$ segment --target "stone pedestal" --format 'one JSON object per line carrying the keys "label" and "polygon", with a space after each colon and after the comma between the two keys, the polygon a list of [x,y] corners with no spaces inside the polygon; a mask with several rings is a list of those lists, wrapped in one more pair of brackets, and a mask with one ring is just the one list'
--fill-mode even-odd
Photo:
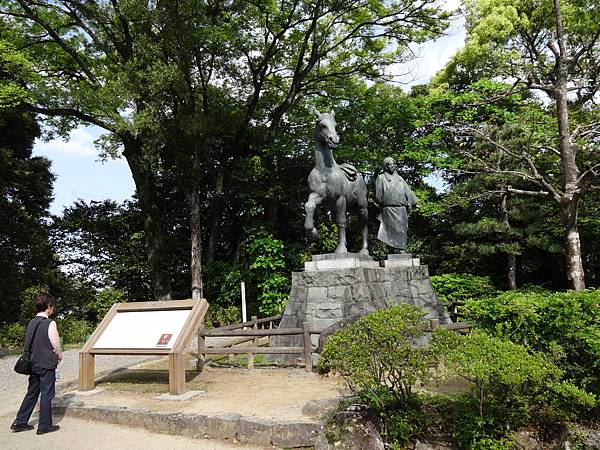
{"label": "stone pedestal", "polygon": [[420,266],[420,262],[419,258],[413,258],[412,254],[405,253],[400,254],[389,254],[385,260],[380,263],[384,267],[415,267]]}
{"label": "stone pedestal", "polygon": [[[423,307],[427,312],[427,319],[437,319],[442,323],[449,323],[450,319],[446,310],[437,297],[430,283],[427,266],[419,264],[419,260],[409,255],[395,255],[383,262],[383,267],[369,257],[354,257],[354,253],[342,256],[314,255],[313,261],[306,263],[304,272],[292,272],[292,287],[288,303],[278,328],[301,328],[303,322],[308,321],[311,329],[320,331],[341,320],[357,314],[364,314],[401,303],[408,303]],[[302,346],[302,336],[282,336],[273,338],[273,346]],[[312,344],[317,345],[319,335],[312,335]]]}

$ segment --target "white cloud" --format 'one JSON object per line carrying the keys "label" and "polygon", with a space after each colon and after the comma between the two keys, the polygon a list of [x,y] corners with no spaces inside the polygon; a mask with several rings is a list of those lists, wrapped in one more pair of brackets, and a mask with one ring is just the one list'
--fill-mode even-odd
{"label": "white cloud", "polygon": [[69,140],[65,141],[59,138],[46,142],[38,141],[36,144],[36,153],[52,158],[52,156],[59,154],[64,154],[88,158],[91,157],[97,157],[98,153],[94,146],[94,142],[97,138],[97,135],[93,134],[90,127],[79,127],[71,132]]}
{"label": "white cloud", "polygon": [[398,64],[392,67],[391,72],[396,81],[409,88],[414,85],[427,83],[450,59],[459,49],[463,47],[466,35],[463,17],[458,17],[448,31],[447,35],[434,41],[427,42],[419,45],[415,45],[411,47],[415,55],[414,59],[408,62],[402,64]]}

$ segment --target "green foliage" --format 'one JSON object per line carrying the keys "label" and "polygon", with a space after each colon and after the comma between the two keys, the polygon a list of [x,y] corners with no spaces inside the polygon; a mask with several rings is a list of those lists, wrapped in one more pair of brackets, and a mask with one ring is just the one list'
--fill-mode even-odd
{"label": "green foliage", "polygon": [[93,300],[85,304],[85,311],[92,323],[97,324],[103,319],[110,309],[115,303],[121,303],[126,301],[124,293],[118,289],[110,288],[106,288],[96,293],[96,294]]}
{"label": "green foliage", "polygon": [[55,268],[57,262],[49,243],[47,220],[49,216],[48,208],[52,199],[52,184],[55,178],[50,169],[50,161],[46,158],[32,155],[34,140],[40,136],[40,128],[34,115],[23,112],[21,102],[26,101],[29,94],[26,88],[28,79],[24,77],[28,64],[19,53],[14,52],[13,46],[8,44],[4,40],[0,40],[0,274],[0,310],[2,314],[0,324],[16,321],[21,306],[19,300],[24,290],[32,286],[46,283],[48,272]]}
{"label": "green foliage", "polygon": [[77,202],[63,211],[62,217],[55,218],[52,228],[52,239],[64,265],[68,267],[71,277],[88,280],[97,288],[112,287],[122,291],[128,299],[151,299],[147,259],[145,254],[143,226],[137,202],[125,202],[118,204],[113,201],[105,201]]}
{"label": "green foliage", "polygon": [[487,298],[494,296],[497,292],[489,277],[485,277],[469,274],[464,274],[449,273],[429,277],[435,292],[439,299],[444,303],[457,302],[464,302],[468,300]]}
{"label": "green foliage", "polygon": [[241,304],[241,289],[240,284],[243,279],[242,271],[233,267],[227,263],[222,261],[218,261],[210,265],[203,265],[204,272],[203,276],[206,281],[204,288],[206,298],[210,299],[211,307],[216,306],[224,307]]}
{"label": "green foliage", "polygon": [[3,39],[0,39],[0,110],[7,108],[13,108],[22,103],[30,101],[32,97],[30,93],[25,86],[27,81],[33,78],[33,74],[31,70],[31,64],[27,59],[22,52],[17,51],[11,43]]}
{"label": "green foliage", "polygon": [[528,351],[525,346],[514,343],[504,338],[493,336],[481,330],[474,330],[464,338],[451,333],[440,327],[434,331],[436,344],[443,355],[444,366],[452,373],[460,376],[470,383],[471,391],[457,399],[454,420],[456,424],[453,435],[463,448],[491,448],[471,446],[506,438],[508,433],[530,422],[534,411],[540,412],[557,420],[572,419],[596,405],[596,397],[563,380],[563,371],[545,354]]}
{"label": "green foliage", "polygon": [[241,308],[234,306],[223,306],[211,304],[204,319],[204,323],[207,328],[215,328],[242,322]]}
{"label": "green foliage", "polygon": [[35,307],[35,298],[36,294],[41,292],[48,293],[47,287],[43,286],[31,286],[23,291],[20,296],[19,300],[20,310],[18,317],[19,323],[26,325],[32,317],[34,317],[37,313]]}
{"label": "green foliage", "polygon": [[247,249],[250,262],[249,267],[249,271],[252,277],[260,291],[257,297],[259,305],[259,312],[267,316],[273,315],[283,312],[288,300],[290,282],[288,276],[284,275],[286,268],[284,256],[283,252],[284,250],[283,242],[275,238],[270,234],[266,234],[258,237],[250,242]]}
{"label": "green foliage", "polygon": [[491,299],[469,301],[461,310],[467,320],[477,321],[486,331],[510,338],[514,342],[522,344],[531,349],[554,355],[560,367],[565,371],[566,377],[585,389],[600,395],[600,307],[600,290],[588,290],[580,292],[508,292]]}
{"label": "green foliage", "polygon": [[380,411],[384,411],[393,405],[406,406],[414,400],[413,389],[417,382],[427,379],[429,366],[434,360],[435,354],[430,346],[413,347],[413,343],[423,336],[425,310],[405,303],[383,310],[379,310],[359,319],[356,323],[347,326],[330,337],[321,355],[318,367],[320,373],[334,372],[340,374],[348,384],[351,389],[370,405]]}
{"label": "green foliage", "polygon": [[0,348],[5,349],[12,348],[16,348],[22,346],[23,344],[26,332],[26,326],[17,322],[15,322],[0,326]]}
{"label": "green foliage", "polygon": [[87,321],[70,317],[66,317],[60,320],[57,320],[57,326],[60,336],[62,337],[65,344],[76,344],[85,342],[87,337],[93,332],[93,326]]}

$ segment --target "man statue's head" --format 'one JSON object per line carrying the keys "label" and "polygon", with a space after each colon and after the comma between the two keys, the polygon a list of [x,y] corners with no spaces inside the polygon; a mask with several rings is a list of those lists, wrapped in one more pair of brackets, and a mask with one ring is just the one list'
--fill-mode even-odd
{"label": "man statue's head", "polygon": [[392,175],[395,171],[396,173],[397,168],[395,160],[391,157],[385,157],[383,161],[383,165],[384,171]]}

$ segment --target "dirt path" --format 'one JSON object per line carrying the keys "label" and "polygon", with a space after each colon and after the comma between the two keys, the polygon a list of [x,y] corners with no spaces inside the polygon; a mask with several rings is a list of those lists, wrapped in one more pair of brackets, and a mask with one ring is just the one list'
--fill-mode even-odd
{"label": "dirt path", "polygon": [[[168,391],[168,360],[164,358],[144,362],[139,358],[107,358],[99,358],[99,371],[122,369],[97,380],[97,387],[104,388],[105,392],[89,397],[77,397],[72,400],[88,405],[121,406],[159,411],[214,415],[234,413],[244,416],[279,421],[317,422],[337,405],[340,394],[341,381],[321,377],[313,373],[307,373],[301,368],[269,368],[259,367],[252,371],[241,368],[220,368],[206,367],[202,373],[195,372],[195,358],[188,358],[187,389],[204,391],[201,395],[191,400],[180,402],[157,401],[154,397]],[[26,390],[27,378],[11,371],[17,357],[0,358],[0,371],[7,381],[0,389],[0,449],[44,449],[78,450],[83,448],[104,449],[124,448],[141,449],[205,449],[224,450],[243,449],[248,450],[264,448],[235,442],[201,439],[152,433],[144,430],[68,417],[55,417],[55,423],[62,425],[59,432],[37,437],[35,431],[12,433],[9,428]],[[68,395],[77,386],[65,387],[68,382],[76,379],[78,366],[77,349],[65,352],[65,361],[58,370],[61,376],[57,397]],[[30,424],[37,425],[37,413],[35,411]]]}
{"label": "dirt path", "polygon": [[143,430],[91,421],[87,421],[66,417],[54,421],[62,427],[58,432],[40,436],[36,435],[35,430],[13,434],[9,429],[12,419],[5,416],[0,418],[0,448],[4,450],[80,450],[84,449],[103,450],[113,450],[117,448],[129,449],[160,450],[172,449],[185,450],[258,450],[263,447],[230,444],[214,440],[206,440],[150,433]]}
{"label": "dirt path", "polygon": [[[27,388],[27,377],[14,373],[13,368],[18,356],[0,357],[0,373],[5,381],[0,387],[0,450],[37,450],[41,448],[48,450],[78,450],[88,448],[96,450],[122,448],[160,450],[174,448],[180,449],[221,450],[256,450],[262,447],[228,443],[222,441],[195,439],[179,436],[173,436],[151,433],[147,431],[110,424],[81,420],[74,418],[55,416],[53,421],[61,426],[61,431],[37,437],[35,430],[26,432],[14,433],[9,429]],[[142,357],[107,357],[98,359],[98,372],[120,369],[132,366],[134,371],[136,366],[148,358]],[[65,358],[59,369],[59,386],[77,378],[78,370],[78,350],[70,350],[65,353]],[[37,425],[37,409],[30,420],[30,424]],[[59,396],[67,390],[58,388],[56,392]],[[159,383],[161,392],[165,390],[164,383]]]}

